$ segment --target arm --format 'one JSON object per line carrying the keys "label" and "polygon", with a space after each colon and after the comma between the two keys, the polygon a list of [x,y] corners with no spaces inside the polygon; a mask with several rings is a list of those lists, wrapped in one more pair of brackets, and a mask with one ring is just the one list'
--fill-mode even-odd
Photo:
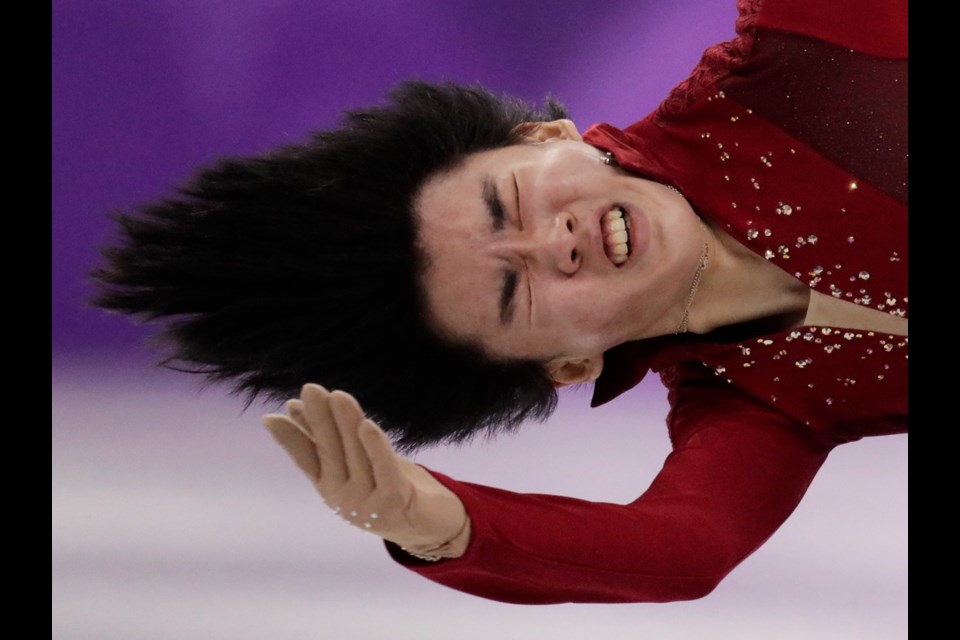
{"label": "arm", "polygon": [[830,449],[812,441],[786,419],[735,390],[709,383],[676,387],[671,393],[675,409],[670,417],[674,448],[651,487],[634,502],[624,505],[597,503],[556,496],[519,494],[436,476],[463,501],[471,520],[472,536],[464,556],[436,563],[421,563],[388,544],[394,558],[427,578],[459,590],[492,599],[517,603],[674,601],[698,598],[710,592],[728,572],[769,538],[796,507]]}
{"label": "arm", "polygon": [[[394,559],[433,581],[482,597],[514,603],[601,602],[656,602],[693,599],[708,594],[730,570],[762,544],[796,507],[829,451],[783,417],[716,379],[690,379],[671,390],[671,433],[675,447],[657,477],[642,497],[627,505],[598,503],[558,496],[514,493],[429,473],[393,452],[381,431],[367,419],[347,394],[313,390],[302,405],[288,405],[296,421],[268,415],[267,427],[316,486],[328,504],[351,523],[384,537]],[[416,552],[449,557],[436,562],[423,561],[402,550],[401,546]],[[378,512],[377,520],[350,516],[354,510],[360,515]],[[324,414],[325,396],[332,410]]]}

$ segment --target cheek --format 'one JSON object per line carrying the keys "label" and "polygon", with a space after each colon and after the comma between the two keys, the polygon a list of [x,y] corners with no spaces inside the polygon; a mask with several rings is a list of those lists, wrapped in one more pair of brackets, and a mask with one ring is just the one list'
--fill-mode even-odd
{"label": "cheek", "polygon": [[558,351],[568,355],[584,355],[604,351],[618,343],[617,338],[621,325],[614,312],[615,308],[597,287],[588,285],[576,286],[568,282],[560,282],[544,290],[543,301],[541,308],[544,331],[558,347]]}

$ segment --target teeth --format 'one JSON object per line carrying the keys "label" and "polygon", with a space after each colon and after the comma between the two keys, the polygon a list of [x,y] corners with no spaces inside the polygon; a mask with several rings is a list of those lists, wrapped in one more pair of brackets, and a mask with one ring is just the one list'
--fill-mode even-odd
{"label": "teeth", "polygon": [[620,265],[627,261],[630,252],[629,245],[629,219],[621,209],[615,208],[604,214],[602,224],[605,252],[614,264]]}
{"label": "teeth", "polygon": [[628,233],[624,230],[618,230],[610,234],[607,239],[612,241],[616,243],[622,243],[626,244],[628,239]]}

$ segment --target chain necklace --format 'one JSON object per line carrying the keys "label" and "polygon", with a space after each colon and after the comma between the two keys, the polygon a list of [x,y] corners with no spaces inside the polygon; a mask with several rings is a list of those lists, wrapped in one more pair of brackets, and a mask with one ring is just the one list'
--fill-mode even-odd
{"label": "chain necklace", "polygon": [[[709,251],[709,244],[705,239],[697,268],[695,272],[692,284],[687,297],[685,306],[682,317],[675,331],[675,334],[687,333],[688,328],[689,312],[700,286],[702,275],[708,263]],[[702,220],[698,219],[705,235],[706,232]]]}

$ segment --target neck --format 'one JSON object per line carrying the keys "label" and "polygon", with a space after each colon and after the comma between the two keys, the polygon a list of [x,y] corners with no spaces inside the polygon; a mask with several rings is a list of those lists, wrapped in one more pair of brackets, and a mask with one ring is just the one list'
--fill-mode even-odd
{"label": "neck", "polygon": [[804,285],[763,258],[757,255],[725,233],[704,222],[709,248],[709,264],[703,271],[697,292],[688,311],[688,332],[703,334],[725,327],[764,318],[796,316],[802,320],[809,302],[809,290]]}
{"label": "neck", "polygon": [[698,292],[704,272],[708,264],[710,244],[705,225],[702,220],[698,219],[703,233],[703,244],[697,267],[683,309],[681,319],[676,328],[675,334],[687,333],[689,326],[689,313]]}

